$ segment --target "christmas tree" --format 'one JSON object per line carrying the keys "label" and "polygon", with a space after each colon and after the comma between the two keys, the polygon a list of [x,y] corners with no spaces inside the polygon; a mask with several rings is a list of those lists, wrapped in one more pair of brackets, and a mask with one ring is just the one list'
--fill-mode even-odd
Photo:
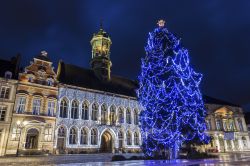
{"label": "christmas tree", "polygon": [[143,141],[142,148],[146,155],[151,156],[160,151],[165,150],[169,151],[171,158],[176,158],[179,150],[182,144],[195,140],[195,141],[207,143],[209,141],[209,137],[203,132],[206,130],[205,119],[206,113],[201,93],[199,87],[203,75],[195,72],[191,67],[189,63],[189,57],[188,50],[182,47],[178,38],[170,32],[168,30],[164,25],[166,21],[160,20],[158,23],[159,26],[153,32],[149,33],[148,41],[145,48],[146,56],[142,58],[141,73],[139,76],[139,84],[140,86],[137,92],[138,94],[139,101],[143,108],[143,110],[140,115],[140,121]]}

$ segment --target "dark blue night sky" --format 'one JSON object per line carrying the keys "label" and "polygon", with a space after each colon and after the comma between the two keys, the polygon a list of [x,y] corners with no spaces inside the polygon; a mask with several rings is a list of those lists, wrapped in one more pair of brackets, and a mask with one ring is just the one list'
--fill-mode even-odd
{"label": "dark blue night sky", "polygon": [[202,86],[202,90],[205,94],[239,104],[246,104],[250,102],[250,0],[231,1],[227,0],[222,1],[214,0],[208,0],[204,1],[196,0],[169,1],[165,0],[160,1],[132,0],[117,1],[111,0],[88,1],[72,0],[1,0],[0,5],[0,57],[6,59],[19,53],[22,55],[22,65],[26,65],[42,50],[46,50],[56,66],[60,58],[67,63],[71,63],[83,67],[89,67],[89,63],[91,56],[91,50],[90,41],[93,34],[98,31],[101,18],[104,22],[104,28],[111,36],[113,44],[111,50],[111,59],[113,64],[112,73],[135,79],[140,71],[140,59],[144,54],[144,48],[148,33],[154,29],[157,21],[160,17],[166,20],[168,29],[182,38],[183,47],[189,48],[191,63],[195,70],[204,74]]}

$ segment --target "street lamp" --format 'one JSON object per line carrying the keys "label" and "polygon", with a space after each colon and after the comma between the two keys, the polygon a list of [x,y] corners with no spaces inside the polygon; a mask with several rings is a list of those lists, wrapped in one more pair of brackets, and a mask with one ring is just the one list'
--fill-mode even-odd
{"label": "street lamp", "polygon": [[17,129],[20,129],[20,133],[18,143],[16,154],[17,157],[19,154],[19,149],[21,137],[22,130],[25,126],[27,123],[26,121],[21,122],[21,121],[18,120],[16,124],[17,125]]}

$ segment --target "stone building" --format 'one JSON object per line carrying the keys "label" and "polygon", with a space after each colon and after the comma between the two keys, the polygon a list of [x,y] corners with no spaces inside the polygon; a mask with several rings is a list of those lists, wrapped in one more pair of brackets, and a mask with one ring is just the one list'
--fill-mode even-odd
{"label": "stone building", "polygon": [[6,151],[6,147],[10,128],[10,126],[12,118],[12,112],[16,95],[17,77],[19,67],[20,57],[21,56],[15,56],[17,57],[13,57],[10,61],[6,60],[0,60],[0,156],[1,156],[5,155]]}
{"label": "stone building", "polygon": [[57,153],[79,153],[102,152],[133,152],[140,151],[141,138],[140,135],[140,130],[138,126],[138,116],[141,110],[137,101],[135,91],[137,87],[136,82],[119,76],[111,75],[111,68],[112,64],[110,58],[110,52],[111,40],[107,33],[101,28],[99,32],[93,36],[91,41],[92,49],[91,69],[87,69],[73,65],[67,64],[61,61],[58,66],[59,93],[58,96],[58,109],[55,136],[55,141],[54,148],[57,149]]}
{"label": "stone building", "polygon": [[207,132],[212,138],[211,143],[205,146],[206,151],[216,152],[216,151],[220,152],[243,151],[250,150],[250,145],[248,132],[243,112],[242,108],[238,105],[233,104],[206,96],[204,99],[206,104],[205,105],[207,109],[207,114],[208,114],[206,118]]}
{"label": "stone building", "polygon": [[34,58],[30,65],[26,67],[23,72],[19,73],[18,83],[16,93],[15,105],[13,111],[12,121],[9,135],[7,145],[6,155],[16,154],[17,155],[49,153],[53,152],[54,131],[55,127],[56,113],[56,108],[58,89],[58,83],[56,79],[56,74],[53,69],[52,62],[50,61],[46,52],[42,51],[38,56]]}

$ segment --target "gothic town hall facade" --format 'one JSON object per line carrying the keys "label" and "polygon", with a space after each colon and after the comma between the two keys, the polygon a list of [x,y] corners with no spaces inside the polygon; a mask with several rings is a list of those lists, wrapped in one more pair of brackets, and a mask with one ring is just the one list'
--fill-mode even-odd
{"label": "gothic town hall facade", "polygon": [[[43,51],[32,60],[30,64],[22,70],[20,70],[20,56],[16,56],[9,61],[0,59],[0,156],[9,155],[54,154],[102,153],[115,153],[140,152],[140,146],[142,143],[138,119],[142,109],[137,100],[136,95],[136,90],[139,86],[135,81],[122,77],[111,74],[112,63],[110,57],[110,48],[112,43],[108,34],[101,28],[97,34],[94,34],[91,40],[92,52],[91,65],[90,69],[83,68],[72,64],[68,64],[61,60],[58,65],[56,72],[47,52]],[[249,137],[243,112],[240,106],[219,100],[204,95],[207,111],[206,123],[208,131],[206,131],[212,138],[211,143],[200,148],[204,151],[215,152],[246,151],[250,149]]]}

